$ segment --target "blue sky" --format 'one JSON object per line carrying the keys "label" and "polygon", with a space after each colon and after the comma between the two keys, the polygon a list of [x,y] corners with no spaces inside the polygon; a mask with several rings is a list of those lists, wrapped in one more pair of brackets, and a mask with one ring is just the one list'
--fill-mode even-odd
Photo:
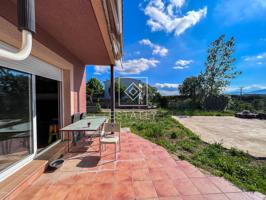
{"label": "blue sky", "polygon": [[[198,75],[200,71],[204,70],[204,63],[206,59],[208,45],[222,34],[226,34],[227,38],[234,36],[236,40],[236,51],[234,55],[237,59],[235,65],[237,69],[242,71],[242,75],[233,80],[227,91],[237,90],[241,86],[245,86],[244,91],[249,90],[266,89],[266,0],[171,0],[123,0],[124,8],[123,15],[124,23],[123,32],[124,40],[124,53],[123,64],[124,68],[117,67],[116,76],[137,77],[135,76],[148,77],[150,85],[156,86],[163,95],[177,94],[177,87],[187,76]],[[87,79],[95,77],[103,81],[109,78],[109,74],[108,67],[100,66],[87,66]]]}

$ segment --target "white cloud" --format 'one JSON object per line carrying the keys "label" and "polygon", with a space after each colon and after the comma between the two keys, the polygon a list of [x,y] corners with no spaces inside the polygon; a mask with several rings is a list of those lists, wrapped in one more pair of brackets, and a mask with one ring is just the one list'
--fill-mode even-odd
{"label": "white cloud", "polygon": [[179,88],[177,87],[181,84],[171,83],[157,83],[156,82],[155,87],[160,88],[177,89]]}
{"label": "white cloud", "polygon": [[158,90],[159,93],[163,96],[174,96],[179,95],[179,91],[177,90],[173,91],[165,90]]}
{"label": "white cloud", "polygon": [[[151,58],[152,59],[140,58],[138,59],[133,59],[125,61],[124,60],[122,66],[124,67],[120,66],[115,67],[115,70],[119,72],[121,73],[119,74],[138,74],[151,68],[156,67],[159,62],[158,60]],[[110,72],[109,71],[110,67],[106,66],[94,66],[94,73],[95,75],[99,75]]]}
{"label": "white cloud", "polygon": [[179,70],[180,69],[181,70],[190,68],[187,66],[174,66],[173,69]]}
{"label": "white cloud", "polygon": [[189,64],[190,64],[194,61],[192,60],[186,60],[181,59],[177,60],[174,67],[172,68],[175,69],[185,69],[189,68]]}
{"label": "white cloud", "polygon": [[185,1],[186,0],[171,0],[169,1],[173,4],[171,5],[174,5],[178,8],[180,8],[184,5]]}
{"label": "white cloud", "polygon": [[128,60],[123,62],[123,68],[121,67],[115,68],[122,74],[138,74],[151,68],[152,68],[156,67],[159,62],[158,60],[151,58],[152,59],[140,58],[138,59],[134,59]]}
{"label": "white cloud", "polygon": [[185,60],[179,59],[181,60],[177,60],[175,64],[177,65],[184,66],[191,64],[193,61],[191,60]]}
{"label": "white cloud", "polygon": [[198,23],[202,19],[207,15],[207,7],[205,7],[196,11],[194,10],[189,11],[183,16],[180,15],[181,11],[181,7],[185,4],[185,0],[170,0],[167,5],[161,0],[150,0],[146,7],[145,6],[144,12],[149,18],[146,25],[150,26],[152,31],[164,31],[168,33],[174,32],[176,36],[178,36],[185,32],[185,31]]}
{"label": "white cloud", "polygon": [[168,49],[164,47],[153,43],[148,39],[143,39],[139,41],[140,44],[148,46],[153,49],[152,54],[154,55],[158,55],[162,56],[162,57],[167,55],[168,53]]}
{"label": "white cloud", "polygon": [[179,93],[178,86],[181,84],[175,83],[157,83],[156,82],[155,87],[158,88],[158,92],[163,96],[169,96],[178,95]]}
{"label": "white cloud", "polygon": [[215,9],[215,14],[218,18],[219,22],[221,22],[225,24],[232,24],[244,21],[256,19],[263,19],[266,15],[266,1],[264,0],[220,0],[217,5]]}
{"label": "white cloud", "polygon": [[251,56],[246,56],[244,57],[244,61],[257,61],[255,62],[259,61],[261,62],[258,62],[258,64],[262,62],[260,61],[265,59],[266,59],[266,52],[264,52],[257,55]]}
{"label": "white cloud", "polygon": [[108,72],[109,71],[109,67],[107,66],[94,66],[94,74],[96,75],[100,75]]}

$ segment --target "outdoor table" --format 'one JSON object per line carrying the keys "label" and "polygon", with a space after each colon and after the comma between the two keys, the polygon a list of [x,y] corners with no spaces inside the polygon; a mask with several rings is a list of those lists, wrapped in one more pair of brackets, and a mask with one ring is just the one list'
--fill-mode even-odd
{"label": "outdoor table", "polygon": [[[1,145],[3,154],[9,154],[11,151],[12,143],[13,139],[20,138],[24,139],[25,145],[26,147],[27,140],[30,136],[30,124],[28,123],[22,123],[14,125],[10,125],[11,123],[15,123],[20,121],[22,120],[13,120],[12,122],[11,120],[9,124],[5,123],[6,127],[2,128],[1,126],[0,131],[0,143],[2,143]],[[5,125],[4,124],[0,122],[1,125]],[[7,126],[8,124],[9,126]]]}
{"label": "outdoor table", "polygon": [[[94,116],[96,117],[87,117],[69,125],[59,130],[64,133],[66,133],[67,131],[68,137],[68,153],[70,149],[70,133],[72,133],[72,139],[73,137],[73,133],[76,132],[84,132],[89,131],[94,133],[101,130],[102,127],[105,122],[107,122],[107,118],[105,117],[98,117]],[[88,124],[88,123],[90,123],[89,127]]]}

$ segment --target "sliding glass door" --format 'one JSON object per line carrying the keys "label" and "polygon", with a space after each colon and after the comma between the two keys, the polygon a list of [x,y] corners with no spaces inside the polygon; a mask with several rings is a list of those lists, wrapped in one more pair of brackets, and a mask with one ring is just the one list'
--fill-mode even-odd
{"label": "sliding glass door", "polygon": [[60,109],[60,82],[52,79],[46,78],[39,76],[35,76],[36,92],[36,113],[37,123],[36,121],[37,127],[37,149],[38,153],[47,148],[47,147],[60,139],[60,135],[59,130],[61,122]]}
{"label": "sliding glass door", "polygon": [[33,153],[33,143],[32,114],[32,75],[22,72],[16,70],[10,69],[0,66],[0,172],[31,154]]}

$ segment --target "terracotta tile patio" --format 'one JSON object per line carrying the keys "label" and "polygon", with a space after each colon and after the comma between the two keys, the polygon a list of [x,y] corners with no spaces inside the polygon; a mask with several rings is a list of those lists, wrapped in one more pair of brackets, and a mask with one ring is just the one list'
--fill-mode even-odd
{"label": "terracotta tile patio", "polygon": [[113,162],[114,154],[114,149],[112,145],[107,146],[107,150],[104,152],[101,161],[99,158],[98,147],[98,139],[94,140],[86,152],[82,153],[70,153],[65,156],[66,161],[60,169],[51,173],[45,173],[30,186],[16,197],[16,199],[22,200],[37,199],[35,200],[46,199],[56,200],[65,199],[76,200],[81,199],[96,200],[127,200],[140,199],[181,200],[199,200],[203,199],[212,200],[243,200],[248,199],[257,200],[261,200],[266,197],[258,193],[252,193],[244,192],[222,178],[207,175],[186,161],[174,160],[165,149],[142,138],[134,134],[128,133],[122,133],[121,144],[122,149],[118,156],[118,160]]}

